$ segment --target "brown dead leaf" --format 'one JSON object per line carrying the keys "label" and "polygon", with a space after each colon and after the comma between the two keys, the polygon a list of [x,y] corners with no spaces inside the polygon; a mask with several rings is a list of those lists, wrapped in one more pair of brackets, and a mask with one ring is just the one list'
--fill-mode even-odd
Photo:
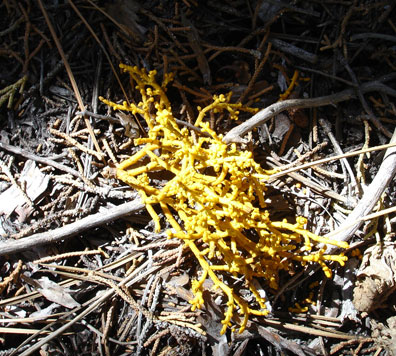
{"label": "brown dead leaf", "polygon": [[382,306],[390,294],[396,290],[396,242],[384,242],[383,244],[373,246],[365,251],[362,262],[357,275],[358,279],[354,292],[354,297],[353,302],[357,310],[362,311],[369,312]]}

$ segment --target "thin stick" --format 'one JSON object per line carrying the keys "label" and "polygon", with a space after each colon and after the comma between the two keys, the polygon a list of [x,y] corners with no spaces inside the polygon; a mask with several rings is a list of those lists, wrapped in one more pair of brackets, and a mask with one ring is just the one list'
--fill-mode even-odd
{"label": "thin stick", "polygon": [[[85,107],[80,93],[72,71],[68,61],[61,45],[55,31],[49,18],[46,10],[43,5],[41,0],[38,0],[39,5],[47,24],[57,48],[59,53],[61,56],[68,75],[74,91],[78,103],[81,111],[85,111]],[[89,119],[84,115],[84,120],[96,149],[101,156],[99,157],[104,157],[103,153],[97,141],[91,125]]]}
{"label": "thin stick", "polygon": [[141,210],[145,207],[138,198],[130,202],[126,203],[93,215],[88,216],[73,223],[66,225],[54,230],[50,230],[42,233],[38,233],[20,240],[15,240],[11,241],[10,239],[0,243],[0,256],[12,254],[30,249],[34,247],[56,242],[69,238],[89,229],[111,222],[122,217]]}
{"label": "thin stick", "polygon": [[[26,356],[30,355],[34,352],[41,348],[41,346],[47,343],[54,338],[62,334],[69,328],[84,317],[100,306],[104,302],[115,294],[115,289],[111,288],[105,292],[102,296],[95,300],[84,310],[67,323],[58,329],[54,331],[49,335],[37,342],[31,347],[22,353],[21,356]],[[129,282],[133,282],[133,274],[121,280],[121,282],[116,285],[118,286],[122,286]],[[76,311],[80,310],[81,308],[80,306]],[[142,264],[146,267],[148,265]]]}
{"label": "thin stick", "polygon": [[[396,211],[396,206],[392,206],[394,207],[387,208],[371,214],[360,217],[358,220],[362,222],[371,220],[385,215],[389,215],[391,213],[395,213]],[[337,230],[330,233],[326,235],[327,238],[331,238],[341,232],[339,228]],[[344,225],[343,223],[343,227],[344,231],[346,229],[354,226],[356,222],[352,222],[348,225]]]}
{"label": "thin stick", "polygon": [[59,163],[51,159],[39,156],[15,146],[10,145],[2,142],[0,142],[0,148],[7,151],[11,152],[15,154],[20,155],[27,159],[30,159],[43,164],[48,165],[65,172],[70,174],[78,178],[81,178],[79,172],[73,169],[72,168]]}
{"label": "thin stick", "polygon": [[320,165],[334,160],[338,160],[351,157],[370,152],[391,148],[396,146],[396,142],[390,142],[392,143],[377,146],[356,151],[352,152],[345,153],[340,155],[333,156],[310,162],[282,171],[278,173],[273,174],[269,177],[269,181],[273,181],[273,180],[290,173],[296,171],[308,168],[316,165]]}
{"label": "thin stick", "polygon": [[[237,126],[228,132],[222,140],[226,143],[231,143],[233,142],[242,143],[245,141],[242,138],[245,134],[254,129],[254,128],[263,124],[275,116],[283,111],[293,109],[299,109],[317,107],[335,104],[344,101],[357,97],[356,89],[348,89],[341,92],[331,95],[307,99],[293,99],[277,102],[260,111],[248,120],[245,122]],[[396,90],[378,81],[374,81],[363,84],[360,88],[361,92],[364,93],[372,91],[384,92],[392,96],[396,97]]]}

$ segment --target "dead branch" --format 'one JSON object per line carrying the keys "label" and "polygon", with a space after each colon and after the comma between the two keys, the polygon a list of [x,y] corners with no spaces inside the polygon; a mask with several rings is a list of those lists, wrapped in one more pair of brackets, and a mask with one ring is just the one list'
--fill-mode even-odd
{"label": "dead branch", "polygon": [[[331,234],[331,238],[340,241],[349,241],[353,235],[360,227],[365,222],[361,218],[366,215],[369,214],[377,203],[380,197],[396,174],[396,147],[391,147],[386,152],[382,163],[375,177],[369,186],[362,198],[352,212],[341,225],[338,230]],[[396,143],[396,128],[390,141],[390,143]],[[333,253],[335,249],[329,247],[326,253]]]}
{"label": "dead branch", "polygon": [[[354,98],[356,98],[358,94],[355,89],[348,89],[331,95],[307,99],[291,99],[277,102],[260,111],[248,120],[245,122],[235,127],[227,133],[223,139],[223,141],[227,143],[236,142],[243,142],[242,136],[254,129],[254,128],[263,124],[275,116],[283,111],[293,109],[301,109],[305,108],[325,106],[334,104]],[[383,92],[396,97],[396,90],[393,89],[378,81],[374,81],[363,84],[360,88],[361,92],[365,93],[373,91]]]}
{"label": "dead branch", "polygon": [[40,246],[59,241],[72,237],[84,231],[113,221],[122,217],[141,210],[144,206],[138,198],[130,202],[125,203],[115,207],[84,218],[73,223],[66,225],[54,230],[50,230],[42,233],[38,233],[20,240],[6,241],[0,243],[0,256],[13,254],[27,250],[37,246]]}

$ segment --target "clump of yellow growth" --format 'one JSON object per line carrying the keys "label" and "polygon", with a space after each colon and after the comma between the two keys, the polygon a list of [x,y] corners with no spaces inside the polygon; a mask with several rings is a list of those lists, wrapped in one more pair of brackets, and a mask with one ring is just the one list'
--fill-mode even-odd
{"label": "clump of yellow growth", "polygon": [[310,304],[316,306],[316,302],[312,299],[314,299],[314,292],[312,291],[313,288],[318,286],[320,282],[316,281],[309,285],[309,291],[310,289],[309,296],[302,300],[299,304],[297,301],[294,305],[294,307],[290,307],[288,308],[289,312],[296,313],[304,313],[308,311],[309,310],[308,305]]}
{"label": "clump of yellow growth", "polygon": [[293,75],[290,81],[290,83],[286,91],[283,93],[279,95],[279,101],[282,101],[288,99],[292,93],[295,87],[298,85],[299,81],[308,81],[311,79],[310,78],[299,77],[299,71],[297,70],[295,70]]}
{"label": "clump of yellow growth", "polygon": [[[195,296],[191,303],[193,309],[203,306],[203,283],[208,277],[213,281],[215,288],[220,288],[228,300],[223,323],[222,334],[229,327],[236,309],[242,317],[240,332],[244,330],[250,315],[268,315],[264,300],[256,288],[255,278],[263,278],[270,288],[277,289],[279,270],[287,270],[295,263],[318,262],[329,277],[332,273],[324,261],[337,261],[342,265],[347,258],[342,255],[324,255],[325,247],[314,253],[310,251],[315,244],[331,244],[346,248],[347,244],[320,237],[304,229],[305,218],[297,217],[294,224],[283,221],[271,221],[264,201],[265,181],[273,172],[264,170],[253,160],[251,152],[238,149],[235,144],[229,146],[222,141],[222,136],[210,129],[204,119],[206,112],[227,112],[236,119],[240,110],[255,110],[230,103],[230,95],[214,96],[213,103],[199,111],[195,124],[208,136],[193,137],[187,128],[180,128],[173,117],[171,106],[165,92],[167,83],[173,78],[167,74],[162,85],[157,84],[154,70],[149,73],[136,67],[120,65],[123,70],[128,72],[143,100],[137,104],[117,104],[101,99],[113,108],[137,113],[144,117],[149,128],[148,137],[135,139],[135,145],[142,145],[141,150],[117,166],[117,178],[139,191],[142,199],[155,224],[156,230],[160,230],[160,219],[153,206],[159,205],[172,228],[168,232],[169,238],[181,238],[197,259],[202,269],[202,276],[197,280],[192,280],[192,290]],[[241,277],[254,297],[254,301],[248,302],[229,284],[233,277]],[[150,174],[166,170],[170,178],[164,186],[157,187],[151,182]]]}

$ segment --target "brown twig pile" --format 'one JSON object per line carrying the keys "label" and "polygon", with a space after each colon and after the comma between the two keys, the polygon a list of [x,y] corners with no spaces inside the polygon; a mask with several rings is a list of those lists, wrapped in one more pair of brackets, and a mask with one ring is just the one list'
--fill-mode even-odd
{"label": "brown twig pile", "polygon": [[[396,45],[395,1],[344,1],[192,1],[114,1],[78,0],[58,1],[2,0],[0,4],[0,257],[0,355],[58,354],[139,355],[258,354],[287,352],[298,355],[383,354],[392,351],[396,280],[395,228],[396,112]],[[272,290],[265,280],[257,280],[258,289],[273,307],[269,316],[252,318],[243,333],[219,334],[226,304],[222,293],[205,284],[203,309],[191,311],[191,278],[200,270],[183,243],[157,232],[137,193],[114,178],[114,167],[139,150],[132,140],[146,137],[148,130],[144,120],[137,114],[109,111],[98,96],[117,102],[139,103],[139,92],[118,69],[119,62],[156,71],[159,83],[171,72],[175,74],[167,92],[178,125],[200,136],[203,132],[193,125],[200,109],[212,103],[214,95],[232,93],[231,101],[259,109],[255,115],[241,111],[237,123],[224,113],[208,112],[210,128],[223,136],[226,143],[237,143],[240,149],[252,151],[255,159],[264,169],[278,168],[265,193],[268,212],[277,219],[306,216],[312,232],[351,243],[346,267],[335,269],[332,281],[310,265],[280,274],[280,290]],[[249,289],[237,278],[224,281],[249,298]],[[157,175],[151,181],[160,188],[169,177]]]}

